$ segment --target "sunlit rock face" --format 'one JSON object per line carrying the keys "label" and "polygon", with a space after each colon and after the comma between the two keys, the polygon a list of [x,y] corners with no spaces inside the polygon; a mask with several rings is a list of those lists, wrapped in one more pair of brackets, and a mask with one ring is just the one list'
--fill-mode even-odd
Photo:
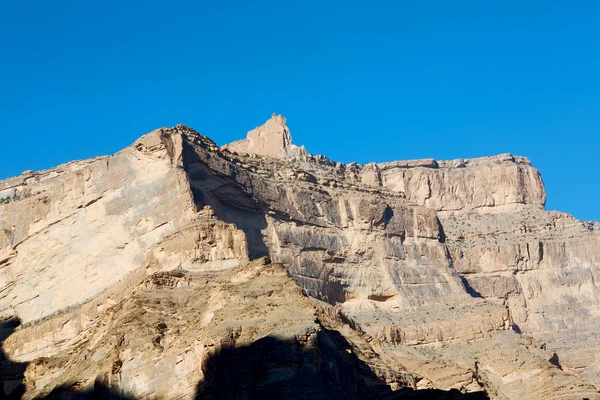
{"label": "sunlit rock face", "polygon": [[285,117],[277,114],[274,114],[265,124],[254,129],[248,132],[246,139],[240,140],[224,146],[224,148],[232,152],[238,153],[255,154],[265,156],[283,158],[289,158],[293,157],[306,158],[307,154],[304,147],[299,147],[293,144],[290,131],[287,126]]}
{"label": "sunlit rock face", "polygon": [[599,366],[597,270],[600,266],[600,237],[596,224],[580,222],[565,214],[544,211],[545,191],[540,175],[526,158],[509,155],[454,161],[419,160],[367,165],[337,163],[294,145],[285,118],[276,114],[263,125],[249,132],[246,139],[222,147],[184,125],[155,130],[113,156],[69,163],[51,170],[27,173],[0,183],[0,310],[2,317],[18,317],[22,325],[17,329],[13,318],[1,340],[7,359],[0,375],[5,396],[23,390],[23,398],[109,393],[127,398],[202,398],[224,393],[231,397],[292,397],[305,392],[309,398],[351,398],[397,396],[463,396],[500,399],[598,398]]}
{"label": "sunlit rock face", "polygon": [[543,207],[546,199],[545,190],[539,172],[533,168],[527,158],[504,154],[498,156],[473,159],[462,159],[451,161],[439,161],[431,160],[396,162],[366,165],[360,172],[361,180],[372,182],[398,192],[404,193],[409,201],[440,211],[461,211],[476,210],[513,211],[534,206]]}

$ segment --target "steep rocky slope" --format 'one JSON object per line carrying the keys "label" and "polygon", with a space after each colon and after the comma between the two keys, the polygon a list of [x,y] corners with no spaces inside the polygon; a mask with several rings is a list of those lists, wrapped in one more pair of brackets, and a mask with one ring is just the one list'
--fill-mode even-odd
{"label": "steep rocky slope", "polygon": [[21,383],[26,397],[71,395],[104,391],[131,398],[274,397],[401,398],[412,396],[447,398],[469,393],[498,399],[599,398],[598,339],[596,274],[600,265],[600,236],[594,224],[584,224],[564,214],[545,212],[545,190],[540,176],[527,159],[510,155],[455,161],[424,160],[365,165],[336,163],[294,145],[284,118],[276,114],[264,125],[249,132],[248,138],[222,147],[185,126],[155,130],[115,155],[67,164],[49,171],[29,172],[0,183],[0,313],[24,323],[3,341],[6,359],[0,372],[6,394],[16,394]]}

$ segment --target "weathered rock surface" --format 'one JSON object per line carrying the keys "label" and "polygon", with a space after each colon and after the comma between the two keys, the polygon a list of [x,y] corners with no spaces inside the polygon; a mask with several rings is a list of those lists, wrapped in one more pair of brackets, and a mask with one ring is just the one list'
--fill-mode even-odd
{"label": "weathered rock surface", "polygon": [[392,190],[405,193],[408,200],[441,211],[471,210],[485,208],[505,211],[519,209],[525,205],[543,207],[546,199],[545,190],[539,173],[531,165],[528,159],[507,154],[497,156],[474,159],[463,159],[451,161],[434,161],[428,165],[419,165],[415,163],[387,163],[374,165],[372,169],[362,171],[361,178],[366,174],[376,174],[375,178],[367,177],[368,180],[376,179],[384,186]]}
{"label": "weathered rock surface", "polygon": [[[290,383],[299,380],[311,383],[305,389],[305,398],[324,397],[342,398],[363,396],[370,390],[392,392],[389,388],[372,373],[372,389],[359,379],[362,365],[357,359],[339,360],[349,357],[344,348],[338,348],[331,338],[334,334],[321,327],[316,317],[316,310],[280,265],[267,264],[261,259],[233,270],[211,272],[194,272],[175,270],[155,273],[142,280],[125,298],[94,317],[96,321],[93,327],[80,332],[81,339],[68,349],[54,355],[30,360],[25,375],[27,397],[59,394],[75,386],[85,390],[100,382],[115,393],[123,396],[170,398],[212,397],[221,390],[229,391],[234,398],[249,396],[292,395]],[[27,337],[33,331],[25,329],[10,337],[5,345],[16,355],[22,351],[22,345],[44,333],[50,336],[54,331],[52,320],[39,325],[34,337]],[[336,382],[325,381],[323,377],[334,377]],[[269,360],[264,364],[255,358],[260,357]],[[79,313],[87,314],[88,310],[85,306]]]}
{"label": "weathered rock surface", "polygon": [[294,145],[283,117],[275,114],[266,124],[249,132],[247,139],[222,147],[184,125],[153,131],[114,156],[70,163],[52,170],[27,173],[0,183],[0,315],[24,322],[3,342],[9,373],[0,372],[5,394],[16,393],[22,380],[26,398],[102,390],[135,398],[214,397],[217,392],[228,397],[300,397],[297,384],[304,383],[305,398],[400,398],[413,395],[430,396],[485,392],[495,399],[599,398],[600,370],[595,359],[599,353],[597,272],[600,265],[600,236],[596,225],[544,210],[545,191],[539,174],[525,158],[508,155],[456,161],[423,160],[364,165],[336,163]]}
{"label": "weathered rock surface", "polygon": [[7,195],[15,200],[0,207],[0,313],[7,315],[18,315],[25,324],[87,301],[121,280],[144,260],[146,251],[154,245],[168,232],[186,223],[194,214],[193,203],[184,175],[178,173],[168,152],[157,133],[151,140],[144,139],[114,156],[67,164],[52,170],[17,177],[0,183],[0,197]]}
{"label": "weathered rock surface", "polygon": [[224,147],[233,152],[237,152],[254,154],[266,156],[283,158],[298,157],[305,158],[307,154],[305,148],[296,146],[292,143],[292,138],[289,130],[286,124],[286,119],[282,116],[275,113],[265,124],[249,131],[246,139],[237,141]]}
{"label": "weathered rock surface", "polygon": [[588,225],[564,213],[548,212],[534,208],[529,210],[503,215],[468,214],[442,217],[455,268],[463,277],[473,292],[489,301],[508,305],[514,322],[520,331],[544,341],[548,349],[558,352],[561,362],[596,382],[600,381],[600,368],[596,361],[600,346],[600,341],[596,334],[600,328],[599,318],[600,291],[597,285],[600,269],[600,237],[590,230]]}

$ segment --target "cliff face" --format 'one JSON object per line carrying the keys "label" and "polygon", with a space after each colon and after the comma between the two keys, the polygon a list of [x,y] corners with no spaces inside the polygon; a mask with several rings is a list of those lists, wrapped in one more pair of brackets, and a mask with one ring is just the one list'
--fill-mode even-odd
{"label": "cliff face", "polygon": [[453,257],[455,270],[464,277],[473,291],[491,302],[507,304],[515,324],[521,332],[544,341],[548,349],[557,352],[562,363],[597,383],[600,377],[600,371],[596,359],[600,346],[596,333],[600,327],[598,321],[599,290],[597,285],[600,265],[600,237],[591,230],[589,225],[575,219],[565,213],[549,212],[538,209],[529,209],[509,214],[495,215],[472,214],[461,216],[440,217],[448,236],[447,244]]}
{"label": "cliff face", "polygon": [[25,324],[68,308],[84,303],[123,279],[144,261],[145,253],[167,233],[187,222],[195,213],[192,198],[183,174],[178,174],[168,150],[157,137],[155,142],[143,140],[113,156],[71,163],[52,170],[26,174],[0,183],[0,198],[8,198],[7,204],[0,206],[0,313],[7,315],[18,315]]}
{"label": "cliff face", "polygon": [[544,207],[546,198],[545,191],[539,172],[532,167],[528,159],[505,154],[499,156],[474,159],[464,159],[426,163],[410,162],[398,162],[370,165],[362,171],[361,178],[375,182],[394,191],[404,193],[409,201],[440,211],[474,210],[484,208],[493,208],[497,211],[512,211],[528,206]]}
{"label": "cliff face", "polygon": [[[422,396],[448,391],[445,395],[486,392],[492,398],[599,398],[600,372],[594,362],[600,346],[595,338],[598,291],[596,275],[600,264],[600,236],[594,225],[582,223],[564,214],[545,212],[545,191],[539,174],[525,158],[508,155],[467,160],[443,161],[427,160],[361,165],[336,163],[294,145],[283,117],[275,115],[266,124],[249,132],[247,139],[222,147],[185,126],[155,130],[113,156],[78,162],[0,182],[0,288],[0,311],[4,317],[18,316],[24,324],[2,344],[10,359],[28,366],[22,377],[0,373],[7,394],[24,381],[26,398],[102,387],[124,396],[145,397],[155,392],[161,398],[204,396],[229,390],[232,396],[262,387],[261,397],[289,395],[291,382],[313,382],[312,397],[409,396],[419,389]],[[230,365],[245,362],[255,375],[244,376]],[[234,375],[236,384],[228,387],[222,381],[224,373]]]}

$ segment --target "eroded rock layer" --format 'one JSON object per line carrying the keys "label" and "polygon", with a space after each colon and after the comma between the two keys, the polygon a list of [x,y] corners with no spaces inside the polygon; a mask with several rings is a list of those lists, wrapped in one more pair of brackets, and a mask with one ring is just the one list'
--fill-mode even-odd
{"label": "eroded rock layer", "polygon": [[510,155],[455,161],[424,160],[365,165],[336,163],[294,145],[284,118],[275,114],[266,124],[249,132],[247,139],[222,147],[184,125],[153,131],[113,156],[76,162],[0,182],[0,314],[9,320],[2,344],[7,358],[0,367],[4,394],[26,398],[39,396],[64,397],[100,392],[134,398],[253,397],[360,398],[391,398],[470,395],[498,399],[599,398],[600,371],[596,361],[600,343],[596,340],[600,243],[597,227],[563,214],[544,211],[545,192],[540,176],[527,159]]}

